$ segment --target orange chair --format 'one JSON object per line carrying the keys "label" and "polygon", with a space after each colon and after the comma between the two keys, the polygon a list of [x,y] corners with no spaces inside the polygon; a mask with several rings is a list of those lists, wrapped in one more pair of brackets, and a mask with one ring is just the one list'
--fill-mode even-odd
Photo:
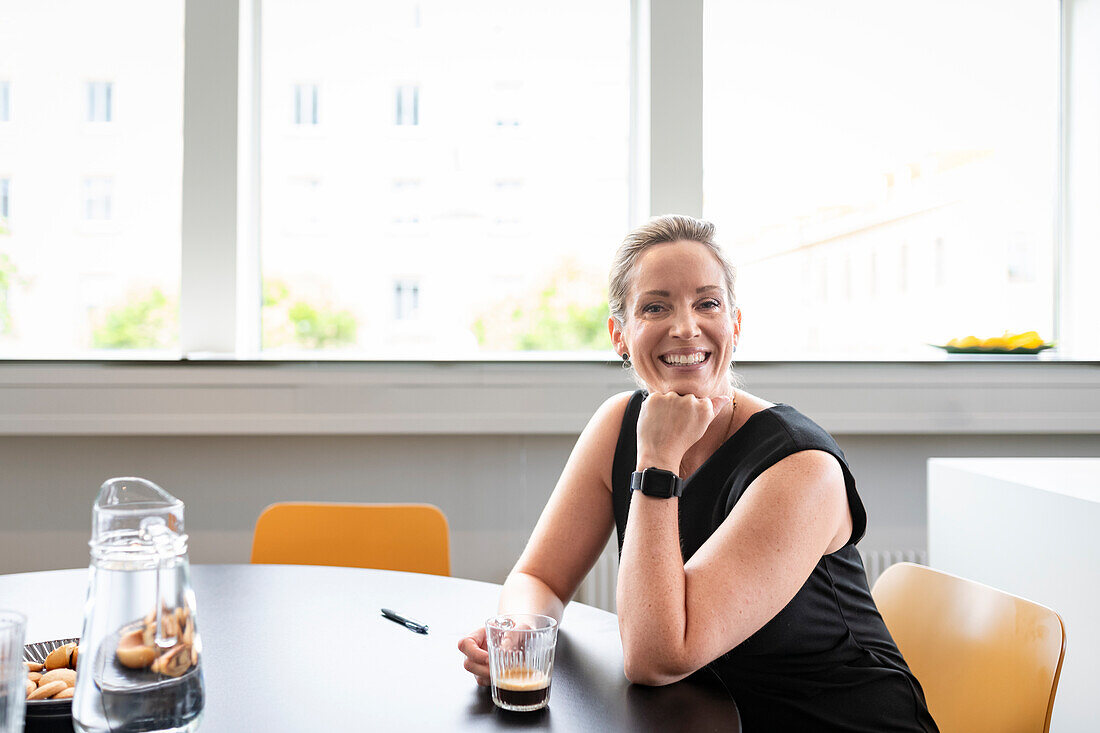
{"label": "orange chair", "polygon": [[376,504],[288,502],[269,505],[261,514],[255,527],[251,563],[322,565],[398,570],[448,576],[450,572],[448,525],[445,515],[435,506],[424,504]]}
{"label": "orange chair", "polygon": [[1055,611],[1033,602],[963,578],[912,563],[898,563],[885,570],[871,592],[893,638],[923,688],[930,711],[942,733],[1035,733],[1048,731],[1065,648],[1065,633],[1061,618]]}

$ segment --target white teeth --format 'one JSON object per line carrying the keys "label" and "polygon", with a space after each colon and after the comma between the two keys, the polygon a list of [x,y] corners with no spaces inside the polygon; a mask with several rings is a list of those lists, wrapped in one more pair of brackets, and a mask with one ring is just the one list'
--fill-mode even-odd
{"label": "white teeth", "polygon": [[705,359],[707,355],[703,352],[697,352],[690,354],[673,354],[662,357],[662,360],[671,365],[688,365],[702,363]]}

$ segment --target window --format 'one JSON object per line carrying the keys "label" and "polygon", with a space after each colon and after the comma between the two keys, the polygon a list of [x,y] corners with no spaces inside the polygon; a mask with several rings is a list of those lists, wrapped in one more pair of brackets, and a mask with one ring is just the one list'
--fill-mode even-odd
{"label": "window", "polygon": [[[1058,135],[1059,3],[1040,0],[976,0],[961,4],[945,0],[894,2],[793,0],[784,3],[706,2],[704,29],[704,216],[713,220],[739,265],[746,334],[738,350],[747,358],[843,358],[855,355],[908,359],[938,354],[928,345],[971,334],[989,336],[1035,330],[1050,340],[1054,335],[1054,233]],[[825,309],[812,293],[781,286],[805,258],[822,258],[829,294],[848,292],[849,277],[871,277],[872,302],[832,296]],[[821,330],[814,346],[809,324]]]}
{"label": "window", "polygon": [[112,105],[113,83],[108,81],[86,82],[86,122],[105,123],[112,121]]}
{"label": "window", "polygon": [[[94,348],[257,354],[262,281],[264,334],[270,317],[306,359],[322,348],[353,358],[493,358],[517,351],[607,351],[604,290],[610,254],[630,226],[657,212],[682,211],[711,218],[741,266],[739,295],[745,315],[742,359],[942,359],[924,343],[1031,328],[1059,341],[1059,357],[1094,359],[1100,356],[1100,292],[1089,280],[1100,268],[1099,238],[1100,70],[1093,51],[1100,21],[1053,0],[893,2],[784,3],[708,0],[698,21],[673,0],[606,0],[349,3],[344,0],[270,0],[239,4],[197,3],[185,28],[183,0],[162,0],[115,12],[111,3],[76,3],[65,21],[83,30],[58,53],[49,33],[51,10],[0,2],[0,112],[21,124],[0,126],[0,174],[17,185],[0,245],[12,325],[0,333],[0,357],[78,356]],[[188,271],[185,303],[216,290],[257,311],[251,321],[224,304],[191,320],[231,326],[178,340],[180,264],[217,239],[220,264]],[[242,54],[240,85],[199,64],[183,115],[184,34],[189,48]],[[184,179],[190,193],[212,181],[237,181],[239,210],[181,204]],[[431,297],[418,302],[419,318],[394,328],[394,284],[411,273]],[[116,316],[163,324],[152,338],[127,339],[105,327]],[[222,94],[240,124],[203,125],[218,101],[201,89],[239,92]],[[665,73],[660,48],[699,49],[686,65]],[[203,244],[180,246],[183,231],[211,230]],[[1065,24],[1067,68],[1059,72],[1059,19]],[[133,121],[125,136],[91,134]],[[673,110],[682,124],[657,124],[661,110]],[[320,124],[320,88],[325,88],[325,125]]]}
{"label": "window", "polygon": [[396,88],[395,97],[395,124],[401,126],[414,126],[419,124],[419,87],[415,85],[402,85]]}
{"label": "window", "polygon": [[[107,354],[135,358],[178,356],[183,157],[184,0],[164,0],[152,3],[83,2],[64,6],[64,41],[59,41],[58,4],[0,1],[0,113],[18,124],[0,125],[0,358],[98,358]],[[90,129],[109,131],[122,124],[125,135],[88,134]]]}
{"label": "window", "polygon": [[[607,353],[605,274],[629,216],[629,2],[625,0],[569,0],[551,5],[525,0],[470,0],[459,3],[424,3],[420,27],[410,23],[413,2],[359,3],[331,0],[264,0],[262,18],[260,99],[281,94],[305,75],[325,91],[325,136],[289,136],[272,116],[283,110],[264,109],[259,124],[259,258],[264,286],[263,347],[266,353],[327,352],[358,358],[477,358],[502,352],[561,350]],[[283,197],[288,177],[306,174],[324,182],[316,193],[322,219],[316,231],[287,230],[297,208]],[[522,109],[522,126],[498,135],[497,118],[517,119]],[[600,110],[598,115],[577,115],[577,108]]]}
{"label": "window", "polygon": [[113,180],[108,177],[90,177],[83,180],[83,218],[87,221],[109,221],[112,217]]}
{"label": "window", "polygon": [[393,181],[392,188],[391,223],[400,226],[415,225],[421,223],[420,206],[423,196],[421,189],[421,183],[419,179],[400,178]]}
{"label": "window", "polygon": [[495,123],[496,127],[519,127],[521,123],[523,99],[523,84],[519,81],[501,81],[496,83],[494,89]]}
{"label": "window", "polygon": [[394,320],[410,320],[417,317],[419,309],[419,281],[415,279],[398,279],[394,283]]}
{"label": "window", "polygon": [[321,223],[321,207],[322,203],[321,188],[321,182],[314,178],[302,177],[290,179],[285,210],[287,214],[286,218],[292,232],[315,232]]}
{"label": "window", "polygon": [[318,107],[319,103],[319,92],[317,84],[295,84],[293,88],[293,125],[317,125],[319,121]]}

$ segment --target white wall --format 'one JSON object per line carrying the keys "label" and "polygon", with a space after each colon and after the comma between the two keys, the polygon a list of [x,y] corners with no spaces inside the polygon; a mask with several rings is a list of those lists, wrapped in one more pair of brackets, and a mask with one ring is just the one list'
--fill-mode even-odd
{"label": "white wall", "polygon": [[[86,566],[91,506],[101,481],[116,475],[139,475],[150,478],[185,501],[193,562],[247,562],[254,519],[268,502],[291,499],[362,501],[427,501],[442,507],[451,524],[453,575],[500,583],[521,549],[573,445],[573,435],[377,436],[182,436],[124,437],[8,436],[0,439],[0,573]],[[1100,437],[1093,435],[838,435],[854,471],[869,514],[869,529],[862,548],[926,548],[925,460],[931,456],[1100,456]]]}

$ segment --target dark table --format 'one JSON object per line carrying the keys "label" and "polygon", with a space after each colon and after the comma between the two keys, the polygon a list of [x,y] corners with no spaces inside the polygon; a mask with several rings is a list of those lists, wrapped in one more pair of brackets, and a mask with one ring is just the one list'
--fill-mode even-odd
{"label": "dark table", "polygon": [[[192,568],[207,698],[202,732],[272,732],[332,730],[441,731],[529,728],[559,731],[740,731],[737,708],[723,687],[691,680],[656,689],[629,684],[623,674],[617,616],[576,602],[568,605],[559,635],[549,709],[532,713],[505,712],[494,707],[487,689],[478,687],[463,667],[457,641],[495,612],[500,585],[412,573],[329,567],[264,565],[199,565]],[[0,576],[0,607],[19,610],[28,617],[28,643],[80,635],[88,571],[63,570]],[[390,608],[429,625],[429,635],[418,634],[380,616],[380,607]]]}

